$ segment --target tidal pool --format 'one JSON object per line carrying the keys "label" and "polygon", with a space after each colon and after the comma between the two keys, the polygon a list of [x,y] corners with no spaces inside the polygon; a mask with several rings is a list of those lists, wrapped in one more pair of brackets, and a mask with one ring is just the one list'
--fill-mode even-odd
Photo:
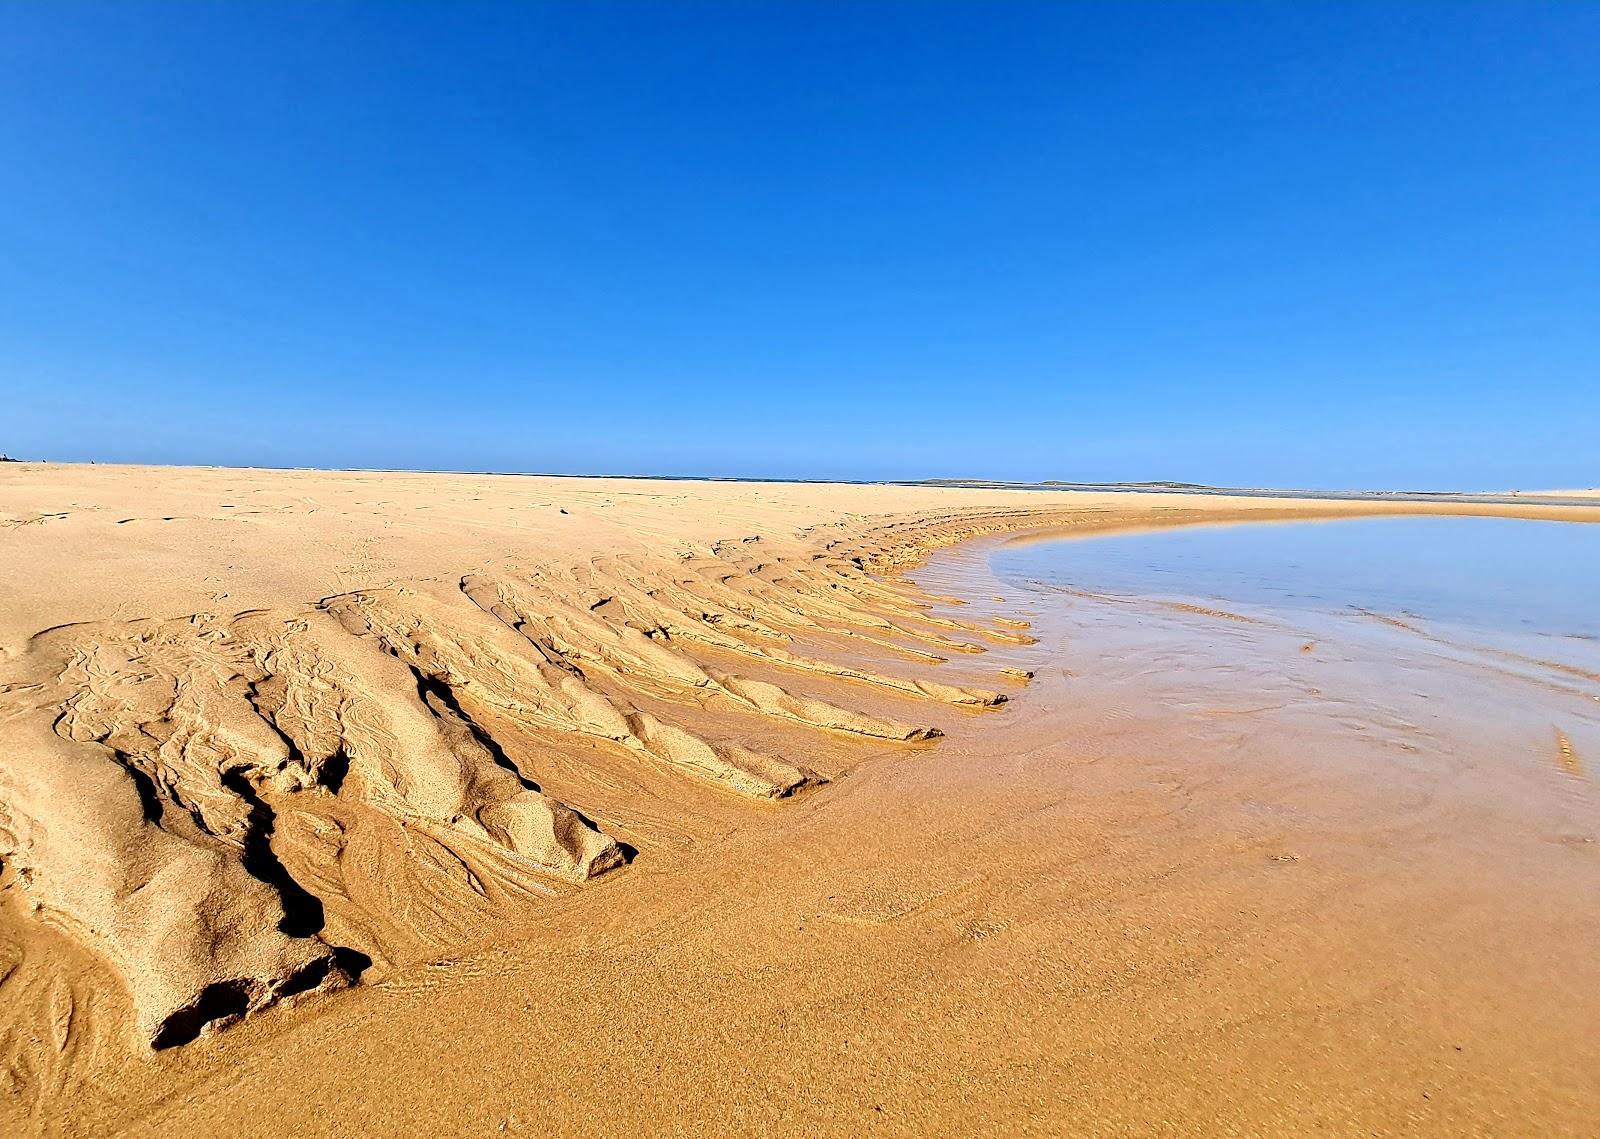
{"label": "tidal pool", "polygon": [[1431,516],[1370,518],[1185,527],[1076,537],[1034,537],[1002,544],[991,553],[991,569],[1004,581],[1065,587],[1095,593],[1341,613],[1372,613],[1465,627],[1485,632],[1558,639],[1584,656],[1584,641],[1600,656],[1600,525],[1515,519]]}

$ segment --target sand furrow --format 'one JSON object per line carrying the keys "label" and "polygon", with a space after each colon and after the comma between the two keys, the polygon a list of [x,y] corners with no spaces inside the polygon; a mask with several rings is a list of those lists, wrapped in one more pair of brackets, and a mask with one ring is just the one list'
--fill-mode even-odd
{"label": "sand furrow", "polygon": [[725,710],[799,728],[898,742],[934,739],[939,729],[841,705],[716,665],[685,647],[943,703],[987,707],[1003,694],[822,660],[790,649],[793,635],[846,637],[880,652],[931,663],[982,647],[946,632],[1003,641],[1020,636],[928,616],[913,588],[876,578],[864,552],[1016,522],[1005,519],[936,518],[924,530],[900,520],[777,543],[758,536],[670,553],[601,555],[582,562],[460,575],[453,591],[396,583],[303,599],[301,606],[68,624],[34,636],[8,668],[0,694],[14,756],[0,758],[3,854],[8,873],[89,952],[110,961],[130,990],[137,1035],[155,1046],[173,1045],[305,990],[343,986],[371,967],[377,975],[469,941],[555,892],[624,864],[625,851],[585,816],[541,789],[547,769],[573,789],[591,788],[617,819],[670,819],[672,785],[629,775],[617,762],[650,762],[703,785],[762,799],[782,798],[824,781],[798,762],[704,735],[628,698]]}

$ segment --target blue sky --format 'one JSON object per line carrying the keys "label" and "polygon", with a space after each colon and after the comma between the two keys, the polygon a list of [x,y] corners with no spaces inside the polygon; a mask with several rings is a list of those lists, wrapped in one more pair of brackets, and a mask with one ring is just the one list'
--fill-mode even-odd
{"label": "blue sky", "polygon": [[0,451],[63,460],[866,478],[1163,479],[1300,486],[1529,487],[1600,483],[1600,3],[1248,3],[481,4],[0,2]]}

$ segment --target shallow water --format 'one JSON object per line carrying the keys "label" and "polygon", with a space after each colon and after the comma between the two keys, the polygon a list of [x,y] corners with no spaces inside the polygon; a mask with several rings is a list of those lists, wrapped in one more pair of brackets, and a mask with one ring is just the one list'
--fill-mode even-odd
{"label": "shallow water", "polygon": [[1089,537],[1029,539],[996,546],[989,561],[997,577],[1013,583],[1035,582],[1098,593],[1337,613],[1373,613],[1469,628],[1478,632],[1549,640],[1563,655],[1600,656],[1600,526],[1512,519],[1442,517],[1376,518],[1179,528]]}
{"label": "shallow water", "polygon": [[[1072,536],[1046,534],[996,543],[977,553],[1008,595],[1027,604],[1045,640],[1039,664],[1070,669],[1079,700],[1105,699],[1119,711],[1106,724],[1144,707],[1196,711],[1240,727],[1249,718],[1253,739],[1296,739],[1306,762],[1328,771],[1351,755],[1356,737],[1376,742],[1415,771],[1450,782],[1453,795],[1520,811],[1525,824],[1561,841],[1575,834],[1591,845],[1600,801],[1591,778],[1600,731],[1600,526],[1470,517],[1393,517],[1172,528]],[[1380,785],[1392,785],[1397,767],[1381,762],[1349,768]],[[1190,724],[1192,741],[1207,729]]]}
{"label": "shallow water", "polygon": [[[1226,1027],[1184,1056],[1163,1054],[1146,1097],[1190,1070],[1217,1070],[1239,1032],[1269,1024],[1272,1042],[1226,1070],[1232,1089],[1261,1079],[1273,1089],[1275,1103],[1332,1105],[1313,1122],[1246,1120],[1239,1133],[1479,1133],[1516,1118],[1519,1133],[1591,1135],[1600,959],[1600,666],[1591,583],[1600,580],[1600,527],[1433,517],[1193,528],[1030,541],[986,541],[939,552],[911,576],[935,595],[963,599],[944,612],[967,622],[1024,621],[1038,641],[959,657],[939,667],[945,677],[992,679],[995,664],[1022,665],[1032,681],[971,740],[957,724],[933,761],[987,794],[1010,794],[1027,777],[1054,778],[1052,807],[1042,814],[1020,808],[997,833],[1017,863],[1040,859],[1040,880],[1066,883],[1012,928],[1064,918],[1049,934],[1075,956],[1148,943],[1143,931],[1174,917],[1174,940],[1216,972],[1188,988],[1169,978],[1165,1015],[1196,1015]],[[1104,881],[1145,859],[1169,860],[1147,889],[1125,889]],[[1125,1023],[1071,1031],[1071,1040],[1126,1038],[1136,1033]],[[1211,1134],[1226,1129],[1213,1121],[1149,1124]],[[1298,1066],[1327,1066],[1292,1079],[1306,1094],[1276,1099]],[[1115,924],[1093,925],[1096,907],[1127,905]],[[1009,917],[1020,916],[1018,896],[984,903]],[[1570,1115],[1540,1119],[1541,1104],[1570,1102]],[[1371,1094],[1386,1105],[1367,1120],[1356,1103]],[[1031,844],[1020,839],[1029,822],[1050,820]],[[1072,1009],[1097,1007],[1076,988]],[[1052,861],[1073,850],[1072,871]]]}

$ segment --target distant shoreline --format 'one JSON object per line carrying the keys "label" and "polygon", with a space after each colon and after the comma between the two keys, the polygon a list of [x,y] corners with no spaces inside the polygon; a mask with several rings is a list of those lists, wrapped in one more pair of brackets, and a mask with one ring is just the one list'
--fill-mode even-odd
{"label": "distant shoreline", "polygon": [[1554,489],[1489,491],[1226,486],[1167,480],[1088,482],[1057,480],[1023,481],[974,478],[864,479],[629,473],[594,473],[416,468],[133,463],[101,463],[93,461],[29,460],[0,454],[0,463],[28,465],[119,467],[182,470],[441,475],[445,476],[542,478],[817,486],[875,486],[985,490],[1064,491],[1107,493],[1154,493],[1306,499],[1409,501],[1448,501],[1478,503],[1541,503],[1563,506],[1573,500],[1600,502],[1600,487]]}

